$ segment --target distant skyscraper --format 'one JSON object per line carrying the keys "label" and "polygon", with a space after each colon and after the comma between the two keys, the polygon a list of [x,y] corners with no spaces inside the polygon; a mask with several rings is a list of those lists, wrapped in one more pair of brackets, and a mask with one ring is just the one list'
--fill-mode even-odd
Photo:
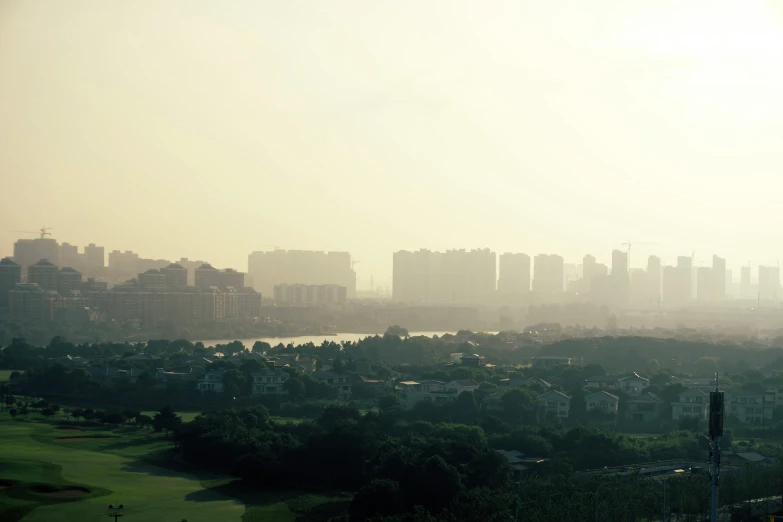
{"label": "distant skyscraper", "polygon": [[58,267],[46,259],[41,259],[36,263],[28,267],[28,283],[34,283],[44,290],[57,292],[58,288]]}
{"label": "distant skyscraper", "polygon": [[46,259],[56,266],[59,262],[59,247],[56,240],[49,238],[38,238],[34,239],[20,239],[14,245],[14,261],[21,266],[23,276],[27,274],[28,267],[36,263],[42,259]]}
{"label": "distant skyscraper", "polygon": [[563,258],[558,255],[539,254],[534,257],[534,274],[532,286],[533,292],[543,295],[557,296],[563,293],[564,267]]}
{"label": "distant skyscraper", "polygon": [[758,298],[763,299],[777,301],[780,299],[781,295],[780,274],[779,267],[775,266],[765,266],[759,265],[758,270]]}
{"label": "distant skyscraper", "polygon": [[8,308],[9,292],[17,286],[15,285],[21,282],[21,267],[10,258],[3,258],[0,262],[0,308]]}
{"label": "distant skyscraper", "polygon": [[725,299],[726,295],[726,259],[713,254],[712,267],[712,274],[714,289],[714,299],[719,300]]}
{"label": "distant skyscraper", "polygon": [[509,295],[516,295],[528,293],[530,290],[530,255],[519,253],[503,253],[499,259],[499,278],[497,283],[498,293]]}
{"label": "distant skyscraper", "polygon": [[629,271],[628,258],[627,252],[625,252],[618,250],[613,250],[612,255],[612,269],[611,274],[612,276],[623,275],[627,276]]}
{"label": "distant skyscraper", "polygon": [[74,292],[79,290],[82,282],[82,274],[71,267],[62,267],[57,274],[57,291],[62,296],[67,296]]}
{"label": "distant skyscraper", "polygon": [[435,292],[437,264],[439,260],[437,253],[422,249],[418,251],[398,251],[393,254],[393,279],[392,296],[395,301],[414,303],[429,303],[435,301]]}
{"label": "distant skyscraper", "polygon": [[692,260],[691,257],[680,256],[676,267],[667,266],[663,269],[662,290],[662,297],[663,305],[668,308],[685,306],[690,303],[691,299]]}
{"label": "distant skyscraper", "polygon": [[184,267],[177,263],[172,263],[159,271],[165,275],[165,285],[168,290],[184,290],[188,285],[188,272]]}
{"label": "distant skyscraper", "polygon": [[273,295],[275,285],[287,283],[292,284],[335,284],[346,287],[348,299],[354,298],[356,291],[356,274],[352,267],[351,255],[346,252],[329,252],[289,250],[276,250],[268,252],[252,252],[248,258],[248,271],[253,280],[253,284],[256,290],[268,296]]}
{"label": "distant skyscraper", "polygon": [[91,277],[94,277],[101,274],[105,266],[105,254],[104,247],[97,246],[91,242],[88,246],[84,247],[84,266],[85,274]]}
{"label": "distant skyscraper", "polygon": [[661,261],[659,257],[652,255],[648,257],[647,272],[647,278],[649,286],[649,304],[653,307],[658,307],[661,300],[661,282],[662,276],[661,265]]}

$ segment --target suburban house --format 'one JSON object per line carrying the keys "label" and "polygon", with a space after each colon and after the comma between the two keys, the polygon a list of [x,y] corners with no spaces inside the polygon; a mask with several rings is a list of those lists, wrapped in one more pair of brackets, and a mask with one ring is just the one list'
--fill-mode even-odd
{"label": "suburban house", "polygon": [[464,391],[474,391],[478,389],[478,384],[471,380],[453,381],[446,383],[435,380],[422,380],[420,381],[405,381],[401,382],[396,386],[395,391],[405,407],[409,409],[414,407],[418,402],[428,402],[436,404],[442,404],[454,400]]}
{"label": "suburban house", "polygon": [[772,419],[774,405],[764,402],[765,396],[759,393],[746,391],[733,393],[728,403],[732,413],[740,422],[745,423],[757,424],[762,423],[765,419],[769,420]]}
{"label": "suburban house", "polygon": [[606,391],[600,391],[586,397],[586,412],[597,410],[607,414],[617,415],[619,404],[619,397],[611,394]]}
{"label": "suburban house", "polygon": [[225,370],[211,370],[205,373],[205,375],[197,382],[197,388],[202,392],[211,391],[218,392],[222,392],[223,388],[222,380]]}
{"label": "suburban house", "polygon": [[289,375],[281,370],[268,368],[252,374],[253,379],[252,390],[252,395],[288,395],[284,385],[289,378]]}
{"label": "suburban house", "polygon": [[555,366],[562,365],[570,365],[572,360],[571,358],[562,356],[537,356],[532,358],[531,364],[532,368],[537,369],[546,369],[551,368]]}
{"label": "suburban house", "polygon": [[481,362],[484,358],[477,354],[471,354],[460,357],[461,363],[464,366],[475,367],[479,367],[481,364]]}
{"label": "suburban house", "polygon": [[649,387],[649,379],[640,376],[635,372],[630,375],[619,379],[618,384],[619,388],[627,394],[633,396],[639,396],[645,388]]}
{"label": "suburban house", "polygon": [[672,404],[672,420],[678,420],[686,418],[704,420],[707,418],[707,412],[709,405],[709,394],[699,389],[689,389],[679,394],[678,402]]}
{"label": "suburban house", "polygon": [[455,381],[448,382],[446,386],[448,390],[452,390],[457,396],[461,393],[466,391],[471,392],[478,390],[479,386],[475,381],[471,380],[455,380]]}
{"label": "suburban house", "polygon": [[650,421],[657,420],[664,401],[654,394],[649,393],[638,397],[629,398],[626,403],[624,415],[625,420],[632,421]]}
{"label": "suburban house", "polygon": [[763,467],[767,467],[775,464],[777,460],[775,457],[767,457],[756,452],[740,452],[736,453],[732,451],[721,452],[722,460],[729,465],[738,466],[745,466],[751,464],[759,465]]}
{"label": "suburban house", "polygon": [[507,392],[505,391],[500,391],[485,397],[483,401],[483,405],[485,409],[495,411],[502,411],[504,408],[503,398]]}
{"label": "suburban house", "polygon": [[624,377],[608,375],[591,377],[585,380],[587,387],[600,389],[621,390],[632,396],[639,396],[649,385],[649,380],[640,376],[634,372],[630,375]]}
{"label": "suburban house", "polygon": [[504,456],[507,460],[512,469],[512,478],[516,480],[520,479],[525,473],[535,466],[544,462],[549,459],[537,457],[529,457],[517,450],[495,450],[500,454]]}
{"label": "suburban house", "polygon": [[85,369],[90,373],[92,381],[108,387],[113,387],[118,382],[134,382],[145,371],[133,368],[127,370],[108,366],[110,367],[103,367],[89,368]]}
{"label": "suburban house", "polygon": [[559,418],[567,418],[569,415],[571,398],[563,393],[555,390],[551,390],[539,396],[546,408],[546,416],[553,416]]}
{"label": "suburban house", "polygon": [[612,375],[597,375],[585,379],[585,383],[587,387],[597,389],[619,389],[619,377]]}
{"label": "suburban house", "polygon": [[311,373],[311,377],[317,381],[325,383],[337,389],[339,399],[346,400],[350,398],[352,385],[350,384],[348,375],[339,374],[332,370],[322,370]]}
{"label": "suburban house", "polygon": [[191,371],[185,372],[165,371],[161,368],[156,369],[154,378],[159,381],[163,381],[167,382],[174,381],[192,381],[197,379],[197,375]]}

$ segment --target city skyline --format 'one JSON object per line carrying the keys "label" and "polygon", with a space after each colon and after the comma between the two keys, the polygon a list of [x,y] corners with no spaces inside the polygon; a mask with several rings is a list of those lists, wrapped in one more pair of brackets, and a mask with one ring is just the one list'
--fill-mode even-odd
{"label": "city skyline", "polygon": [[[569,5],[567,18],[555,4],[501,2],[479,9],[469,2],[451,2],[448,9],[401,3],[343,1],[326,14],[295,2],[235,5],[188,4],[189,23],[182,24],[180,4],[135,3],[133,8],[75,0],[66,6],[16,2],[0,7],[0,73],[10,80],[1,84],[0,161],[5,198],[0,210],[0,255],[8,255],[17,230],[34,230],[46,223],[64,241],[138,251],[154,258],[208,259],[218,266],[241,266],[249,252],[277,245],[285,248],[352,252],[360,282],[391,280],[391,251],[489,247],[496,252],[558,253],[570,261],[592,252],[600,262],[623,242],[658,242],[657,253],[666,264],[695,250],[705,264],[714,252],[735,267],[748,263],[777,264],[777,206],[758,191],[777,186],[777,123],[783,110],[778,94],[783,78],[777,66],[782,55],[781,6],[758,1],[714,2],[631,4],[607,0]],[[139,39],[133,23],[146,27],[150,37]],[[156,208],[162,212],[133,212],[129,208]],[[48,36],[43,42],[31,28],[43,30]]]}

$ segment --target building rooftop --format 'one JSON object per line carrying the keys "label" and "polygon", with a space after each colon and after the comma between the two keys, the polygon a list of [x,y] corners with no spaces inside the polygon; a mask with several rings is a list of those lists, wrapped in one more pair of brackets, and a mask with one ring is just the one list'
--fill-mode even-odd
{"label": "building rooftop", "polygon": [[165,268],[168,269],[184,269],[184,267],[177,263],[171,263]]}
{"label": "building rooftop", "polygon": [[208,263],[205,263],[203,264],[196,269],[198,270],[215,270],[215,268]]}
{"label": "building rooftop", "polygon": [[47,259],[41,259],[32,266],[49,266],[54,267],[56,266]]}
{"label": "building rooftop", "polygon": [[15,266],[19,266],[18,264],[13,261],[10,257],[5,257],[1,259],[0,260],[0,265]]}

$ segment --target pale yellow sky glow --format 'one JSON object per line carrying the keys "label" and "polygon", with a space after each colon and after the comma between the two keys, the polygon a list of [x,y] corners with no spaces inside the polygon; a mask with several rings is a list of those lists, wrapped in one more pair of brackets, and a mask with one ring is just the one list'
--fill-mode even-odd
{"label": "pale yellow sky glow", "polygon": [[713,253],[728,257],[728,265],[776,263],[781,254],[779,201],[783,115],[783,5],[770,1],[428,1],[89,1],[0,1],[0,255],[10,255],[17,231],[52,225],[57,240],[134,251],[148,257],[206,259],[218,266],[245,269],[249,251],[279,247],[352,251],[362,287],[371,274],[379,283],[390,279],[393,250],[491,247],[499,252],[560,253],[571,263],[590,252],[605,262],[624,240],[660,243],[633,249],[635,266],[654,250],[668,263],[695,250],[697,263],[707,263]]}

